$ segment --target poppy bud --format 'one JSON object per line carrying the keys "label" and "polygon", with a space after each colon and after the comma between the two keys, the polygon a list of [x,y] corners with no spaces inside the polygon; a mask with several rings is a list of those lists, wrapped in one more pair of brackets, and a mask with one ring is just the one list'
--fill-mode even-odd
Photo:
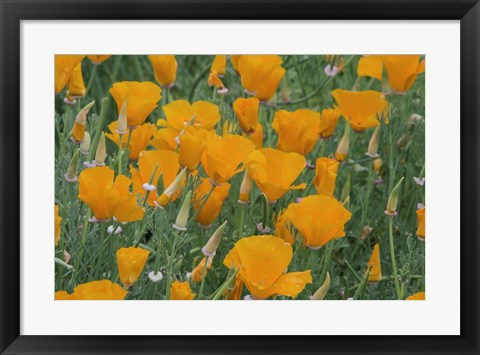
{"label": "poppy bud", "polygon": [[127,100],[125,100],[122,105],[119,115],[117,123],[117,128],[116,133],[117,133],[121,135],[128,133],[127,128],[128,123],[127,116]]}
{"label": "poppy bud", "polygon": [[401,184],[403,182],[404,178],[403,176],[392,190],[389,197],[387,205],[387,209],[385,212],[385,214],[390,216],[394,216],[398,214],[397,210],[398,196]]}
{"label": "poppy bud", "polygon": [[96,166],[105,166],[105,160],[107,156],[106,145],[104,132],[102,131],[97,148],[95,156],[95,161],[94,161]]}
{"label": "poppy bud", "polygon": [[378,151],[379,142],[380,138],[380,133],[381,125],[377,125],[377,126],[374,131],[369,142],[368,149],[367,153],[364,153],[368,156],[372,158],[376,158],[379,156]]}
{"label": "poppy bud", "polygon": [[383,162],[381,158],[377,158],[372,161],[374,171],[378,174],[379,173],[382,166]]}
{"label": "poppy bud", "polygon": [[[153,180],[155,176],[156,172],[158,168],[158,162],[155,166],[150,178],[148,182],[143,184],[142,186],[144,190],[145,190],[148,192],[155,191],[157,186],[153,185]],[[157,182],[158,184],[158,179]]]}
{"label": "poppy bud", "polygon": [[209,87],[213,87],[213,86],[217,89],[217,93],[220,95],[224,95],[228,92],[228,88],[225,87],[223,83],[220,79],[217,73],[218,72],[213,71],[209,73],[208,82]]}
{"label": "poppy bud", "polygon": [[330,277],[329,272],[327,272],[325,280],[322,286],[311,296],[310,297],[311,300],[323,300],[327,294],[329,289],[330,283]]}
{"label": "poppy bud", "polygon": [[78,181],[77,174],[78,164],[79,152],[80,151],[76,150],[72,158],[68,167],[67,172],[64,176],[64,177],[67,182],[74,183]]}
{"label": "poppy bud", "polygon": [[350,196],[347,196],[343,202],[343,205],[348,211],[350,207]]}
{"label": "poppy bud", "polygon": [[348,174],[346,181],[343,186],[341,193],[340,199],[343,201],[350,195],[351,187],[351,174]]}
{"label": "poppy bud", "polygon": [[173,225],[174,228],[181,231],[185,231],[188,229],[186,228],[187,224],[189,215],[190,207],[190,203],[192,191],[188,191],[188,192],[184,199],[180,210],[178,214],[175,222]]}
{"label": "poppy bud", "polygon": [[91,141],[91,137],[89,133],[87,132],[85,132],[84,136],[79,148],[82,155],[86,156],[90,153],[89,152]]}
{"label": "poppy bud", "polygon": [[340,141],[336,151],[335,153],[335,157],[337,161],[342,162],[346,159],[347,156],[349,151],[350,137],[350,126],[349,122],[346,122],[345,125],[344,129],[344,133]]}
{"label": "poppy bud", "polygon": [[245,170],[244,174],[240,188],[239,198],[238,203],[243,204],[248,204],[250,201],[250,193],[252,185],[252,182],[249,175],[247,170]]}
{"label": "poppy bud", "polygon": [[89,111],[93,106],[95,102],[96,101],[93,101],[87,105],[83,108],[80,111],[77,115],[72,129],[71,136],[72,141],[77,143],[82,142],[83,138],[84,140],[86,122],[87,120],[87,115]]}
{"label": "poppy bud", "polygon": [[208,257],[212,257],[215,256],[216,252],[217,249],[221,240],[222,235],[227,223],[227,221],[225,221],[221,226],[217,228],[217,229],[210,238],[206,244],[202,249],[203,254]]}
{"label": "poppy bud", "polygon": [[155,203],[158,207],[164,207],[167,205],[170,200],[171,196],[177,191],[184,178],[186,174],[186,168],[184,168],[176,177],[173,182],[169,185]]}
{"label": "poppy bud", "polygon": [[383,66],[382,71],[382,93],[387,96],[393,93],[393,90],[390,85],[388,73],[385,67],[386,66]]}

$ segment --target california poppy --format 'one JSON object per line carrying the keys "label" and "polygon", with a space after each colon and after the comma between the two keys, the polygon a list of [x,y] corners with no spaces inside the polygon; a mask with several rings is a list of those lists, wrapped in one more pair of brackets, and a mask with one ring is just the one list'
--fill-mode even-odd
{"label": "california poppy", "polygon": [[[207,273],[212,267],[213,258],[205,257],[202,258],[202,259],[194,269],[191,274],[191,279],[192,281],[197,283],[202,281],[202,277],[204,272],[204,268],[206,267],[205,274],[206,276]],[[208,263],[207,261],[208,258]]]}
{"label": "california poppy", "polygon": [[81,61],[79,62],[73,71],[67,83],[67,89],[66,102],[71,104],[76,103],[76,99],[83,97],[86,93],[86,87],[83,80],[82,69]]}
{"label": "california poppy", "polygon": [[367,266],[367,270],[370,270],[370,272],[368,280],[370,283],[376,283],[381,281],[382,277],[380,259],[380,253],[379,244],[377,243],[374,247],[372,251],[372,253]]}
{"label": "california poppy", "polygon": [[388,77],[388,83],[391,89],[397,94],[401,95],[406,93],[413,85],[418,75],[419,74],[425,71],[425,60],[421,61],[421,55],[371,55],[369,56],[365,56],[360,59],[358,67],[358,75],[373,77],[379,80],[383,80],[383,71],[384,69]]}
{"label": "california poppy", "polygon": [[340,89],[336,89],[331,93],[335,100],[344,118],[349,120],[352,128],[353,129],[358,132],[377,126],[379,123],[377,116],[381,116],[384,112],[387,106],[387,103],[383,94],[379,92],[371,90],[359,91],[349,91]]}
{"label": "california poppy", "polygon": [[290,190],[295,189],[302,189],[306,187],[305,183],[294,186],[292,185],[304,169],[306,164],[305,159],[302,155],[295,153],[288,153],[272,148],[264,148],[262,149],[253,151],[248,157],[247,164],[249,175],[259,188],[267,197],[271,201],[276,201]]}
{"label": "california poppy", "polygon": [[[167,150],[149,150],[140,152],[138,163],[138,169],[135,169],[131,164],[130,169],[134,192],[138,194],[143,198],[147,192],[144,187],[144,184],[148,184],[151,180],[155,187],[161,174],[162,178],[163,186],[166,187],[172,183],[180,169],[180,165],[178,161],[178,153]],[[153,207],[158,195],[154,192],[149,193],[148,202]],[[155,175],[151,178],[155,170]]]}
{"label": "california poppy", "polygon": [[[195,191],[194,196],[193,207],[195,211],[200,210],[196,216],[195,219],[199,224],[205,227],[209,227],[216,219],[219,215],[224,201],[228,195],[231,185],[225,182],[218,186],[212,186],[211,182],[207,179],[202,179],[202,182],[200,183]],[[211,188],[214,190],[210,193]]]}
{"label": "california poppy", "polygon": [[254,150],[254,145],[247,139],[238,135],[227,134],[223,136],[219,136],[212,132],[208,132],[206,136],[206,146],[202,154],[201,160],[202,166],[212,182],[219,184],[228,180],[234,175],[242,170],[240,165],[247,157],[250,152]]}
{"label": "california poppy", "polygon": [[55,94],[59,93],[64,89],[70,78],[74,70],[77,66],[82,60],[86,56],[82,55],[55,55]]}
{"label": "california poppy", "polygon": [[121,248],[117,251],[116,255],[117,259],[118,270],[120,278],[125,287],[129,287],[134,284],[140,275],[146,264],[149,253],[150,252],[142,248],[136,247],[130,247],[126,248]]}
{"label": "california poppy", "polygon": [[[128,149],[129,151],[129,158],[132,160],[138,160],[140,152],[146,149],[148,144],[151,140],[152,136],[157,130],[154,124],[149,123],[145,123],[138,126],[131,132],[131,135]],[[120,142],[120,135],[117,131],[118,122],[114,121],[108,125],[108,127],[111,133],[106,133],[105,136],[115,143],[118,146]],[[130,130],[131,129],[127,128],[127,133],[122,135],[122,148],[125,148],[129,138]]]}
{"label": "california poppy", "polygon": [[320,136],[323,138],[327,138],[333,135],[335,131],[339,117],[341,116],[341,112],[337,107],[332,109],[326,109],[322,110],[321,114],[320,125]]}
{"label": "california poppy", "polygon": [[118,111],[119,113],[126,99],[127,101],[127,114],[128,126],[133,127],[142,124],[158,105],[157,104],[161,97],[161,89],[154,83],[146,81],[142,82],[132,81],[115,82],[109,90],[117,105]]}
{"label": "california poppy", "polygon": [[172,283],[170,293],[170,300],[193,300],[195,296],[196,295],[192,292],[189,284],[188,281],[182,282],[176,281]]}
{"label": "california poppy", "polygon": [[178,138],[179,132],[171,127],[166,127],[162,126],[156,131],[155,131],[149,144],[154,147],[158,149],[165,149],[175,151],[178,145]]}
{"label": "california poppy", "polygon": [[319,138],[320,132],[320,113],[310,110],[300,109],[293,112],[282,110],[276,112],[273,120],[272,127],[279,136],[277,149],[287,152],[295,152],[299,154],[305,155],[312,151]]}
{"label": "california poppy", "polygon": [[269,235],[264,236],[253,236],[241,238],[228,253],[224,260],[224,265],[228,268],[234,268],[239,269],[238,277],[245,285],[254,299],[265,299],[271,296],[278,295],[286,296],[294,298],[304,289],[305,285],[312,282],[310,270],[301,272],[293,272],[287,273],[286,270],[292,259],[292,246],[279,238]]}
{"label": "california poppy", "polygon": [[255,96],[250,98],[238,98],[234,101],[233,106],[234,111],[237,118],[240,126],[244,132],[248,133],[252,133],[256,128],[258,124],[259,108],[259,100]]}
{"label": "california poppy", "polygon": [[303,239],[304,244],[308,247],[314,249],[320,248],[330,241],[345,236],[345,232],[344,228],[346,223],[351,217],[351,213],[338,201],[332,197],[321,195],[312,195],[304,198],[298,203],[293,203],[289,205],[285,211],[285,218],[296,228]]}
{"label": "california poppy", "polygon": [[197,167],[200,162],[201,157],[204,150],[206,146],[206,139],[205,139],[207,132],[205,129],[194,127],[196,126],[187,126],[182,134],[180,135],[179,140],[180,145],[178,150],[179,154],[179,162],[181,166],[187,167],[189,171],[194,171]]}
{"label": "california poppy", "polygon": [[226,66],[227,60],[226,55],[215,55],[214,59],[210,68],[210,72],[215,72],[219,75],[224,75],[226,71]]}
{"label": "california poppy", "polygon": [[243,133],[242,136],[247,138],[254,144],[256,149],[261,149],[263,146],[264,132],[263,127],[259,122],[252,133]]}
{"label": "california poppy", "polygon": [[79,191],[78,198],[87,204],[91,209],[96,220],[101,221],[109,220],[114,216],[118,222],[130,222],[142,219],[145,211],[137,205],[137,200],[135,195],[128,190],[132,180],[123,175],[119,175],[114,179],[114,170],[108,167],[96,167],[83,170],[79,176]]}
{"label": "california poppy", "polygon": [[313,183],[319,195],[324,195],[332,197],[334,193],[337,174],[339,163],[337,160],[325,157],[321,157],[316,160],[315,168],[316,172]]}
{"label": "california poppy", "polygon": [[153,68],[156,81],[164,88],[169,88],[173,86],[176,79],[177,67],[177,63],[175,55],[149,55],[148,57],[151,63]]}
{"label": "california poppy", "polygon": [[185,125],[193,119],[192,125],[199,128],[203,128],[207,130],[213,129],[220,119],[220,112],[218,106],[205,101],[197,101],[192,104],[185,100],[176,100],[162,107],[165,114],[167,125],[176,130],[179,134],[185,127]]}
{"label": "california poppy", "polygon": [[425,207],[421,207],[423,208],[417,210],[416,212],[418,224],[418,227],[416,233],[417,237],[422,240],[425,240]]}
{"label": "california poppy", "polygon": [[76,286],[73,293],[69,294],[64,291],[57,291],[55,294],[55,299],[58,300],[123,300],[128,292],[122,288],[119,284],[113,283],[109,280],[100,280],[98,281],[93,281],[82,284]]}
{"label": "california poppy", "polygon": [[55,246],[59,246],[58,245],[60,238],[60,231],[62,219],[59,214],[59,206],[57,205],[56,204],[54,209],[55,211],[54,217],[55,215]]}
{"label": "california poppy", "polygon": [[268,101],[275,93],[281,80],[287,71],[281,66],[283,60],[277,55],[242,55],[238,61],[238,71],[241,77],[242,86],[252,95],[264,101]]}
{"label": "california poppy", "polygon": [[425,300],[425,292],[418,292],[406,298],[406,300]]}

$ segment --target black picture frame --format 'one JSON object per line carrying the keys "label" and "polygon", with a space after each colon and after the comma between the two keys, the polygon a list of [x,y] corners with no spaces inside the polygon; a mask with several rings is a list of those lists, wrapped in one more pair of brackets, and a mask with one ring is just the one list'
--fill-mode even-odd
{"label": "black picture frame", "polygon": [[[480,219],[478,215],[479,186],[478,141],[480,137],[479,123],[480,79],[480,5],[477,0],[310,0],[256,0],[198,0],[87,1],[71,0],[0,0],[1,24],[0,56],[1,64],[0,90],[0,202],[0,354],[188,354],[192,353],[259,354],[313,353],[317,354],[398,354],[402,353],[433,354],[479,354],[479,235]],[[86,20],[196,19],[227,20],[250,19],[295,19],[416,20],[461,20],[461,336],[213,336],[20,336],[20,205],[21,157],[20,120],[20,24],[22,20]]]}

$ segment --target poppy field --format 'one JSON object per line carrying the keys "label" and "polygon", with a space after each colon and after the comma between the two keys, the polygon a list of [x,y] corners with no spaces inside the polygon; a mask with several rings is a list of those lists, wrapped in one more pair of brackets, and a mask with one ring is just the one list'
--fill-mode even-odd
{"label": "poppy field", "polygon": [[55,300],[425,300],[425,56],[419,55],[55,55]]}

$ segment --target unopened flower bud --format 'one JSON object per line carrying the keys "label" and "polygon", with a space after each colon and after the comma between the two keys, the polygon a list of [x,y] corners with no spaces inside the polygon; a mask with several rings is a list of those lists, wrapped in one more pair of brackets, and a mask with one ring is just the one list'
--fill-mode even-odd
{"label": "unopened flower bud", "polygon": [[369,142],[368,149],[367,153],[364,153],[368,156],[372,158],[376,158],[380,155],[378,155],[378,150],[380,138],[380,132],[381,126],[379,123],[375,129],[373,133]]}
{"label": "unopened flower bud", "polygon": [[76,150],[71,160],[66,173],[64,177],[67,182],[74,183],[78,181],[77,174],[78,164],[79,152],[80,151]]}
{"label": "unopened flower bud", "polygon": [[127,117],[127,100],[125,100],[122,105],[121,109],[119,113],[117,124],[117,128],[116,133],[121,134],[119,135],[127,134],[127,126],[128,122]]}
{"label": "unopened flower bud", "polygon": [[239,198],[238,203],[244,204],[248,204],[250,201],[250,193],[252,185],[252,182],[247,170],[245,170],[240,188]]}
{"label": "unopened flower bud", "polygon": [[373,166],[373,170],[378,174],[379,173],[382,166],[383,162],[381,158],[377,158],[372,161]]}
{"label": "unopened flower bud", "polygon": [[346,159],[347,156],[349,151],[350,139],[350,125],[348,121],[345,121],[344,133],[340,141],[336,151],[335,153],[335,157],[337,161],[342,162]]}
{"label": "unopened flower bud", "polygon": [[181,207],[176,219],[175,224],[173,224],[173,227],[178,230],[182,231],[186,231],[188,229],[186,228],[187,224],[190,210],[191,195],[192,193],[193,192],[189,191],[188,192],[184,199]]}
{"label": "unopened flower bud", "polygon": [[95,165],[98,166],[104,166],[106,157],[107,157],[106,144],[104,132],[102,131],[98,144],[96,151],[95,158]]}
{"label": "unopened flower bud", "polygon": [[158,207],[165,207],[168,203],[169,202],[172,195],[177,191],[186,175],[186,168],[185,168],[181,170],[181,171],[176,177],[172,183],[166,188],[155,203]]}
{"label": "unopened flower bud", "polygon": [[225,228],[227,223],[227,221],[225,221],[221,226],[217,228],[217,229],[210,238],[206,244],[202,249],[203,254],[206,256],[211,257],[215,256],[216,251],[219,245]]}
{"label": "unopened flower bud", "polygon": [[348,211],[350,207],[350,196],[347,196],[343,202],[343,205]]}
{"label": "unopened flower bud", "polygon": [[80,153],[85,156],[88,155],[90,147],[91,141],[91,137],[89,133],[87,132],[85,132],[84,136],[79,148],[80,148]]}
{"label": "unopened flower bud", "polygon": [[92,101],[80,110],[75,119],[74,125],[72,129],[71,137],[74,142],[79,143],[83,141],[85,133],[86,122],[87,120],[87,115],[89,111],[93,106],[95,103],[95,101]]}
{"label": "unopened flower bud", "polygon": [[398,214],[397,211],[398,196],[401,184],[403,182],[404,178],[405,177],[402,177],[392,190],[389,197],[387,205],[387,209],[385,212],[386,215],[393,216]]}
{"label": "unopened flower bud", "polygon": [[393,90],[390,85],[389,80],[388,74],[386,70],[384,65],[383,64],[382,73],[382,93],[386,96],[387,96],[393,93]]}
{"label": "unopened flower bud", "polygon": [[312,300],[323,300],[327,294],[329,289],[330,283],[330,277],[329,272],[327,272],[325,280],[323,284],[310,298]]}

